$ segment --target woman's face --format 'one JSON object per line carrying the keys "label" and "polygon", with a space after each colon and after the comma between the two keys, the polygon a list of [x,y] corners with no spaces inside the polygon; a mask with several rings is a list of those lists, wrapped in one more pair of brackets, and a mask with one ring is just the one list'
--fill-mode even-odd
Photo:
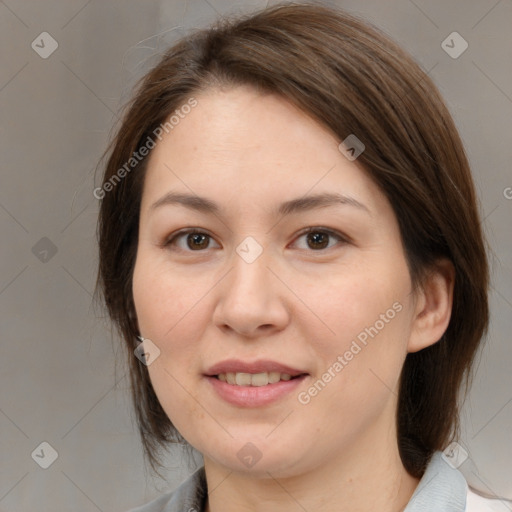
{"label": "woman's face", "polygon": [[[398,381],[416,314],[409,274],[396,219],[388,200],[355,161],[351,161],[338,149],[339,141],[327,130],[278,96],[260,94],[248,87],[238,87],[225,92],[211,90],[196,97],[198,103],[156,146],[149,161],[142,198],[138,251],[133,280],[134,301],[141,334],[159,348],[160,354],[148,367],[150,378],[163,409],[184,438],[209,460],[231,470],[283,476],[297,474],[365,450],[369,455],[378,443],[396,443],[395,420]],[[326,200],[327,194],[340,197]]]}

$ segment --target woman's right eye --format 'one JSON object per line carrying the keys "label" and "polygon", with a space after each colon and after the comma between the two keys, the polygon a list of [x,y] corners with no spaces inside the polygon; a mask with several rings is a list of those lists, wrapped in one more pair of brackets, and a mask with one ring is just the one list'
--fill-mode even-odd
{"label": "woman's right eye", "polygon": [[[199,252],[205,249],[208,249],[209,242],[213,240],[211,236],[203,231],[196,229],[187,229],[174,235],[164,243],[164,247],[176,247],[180,250],[191,252]],[[186,247],[182,245],[178,244],[178,242],[183,240],[185,241]]]}

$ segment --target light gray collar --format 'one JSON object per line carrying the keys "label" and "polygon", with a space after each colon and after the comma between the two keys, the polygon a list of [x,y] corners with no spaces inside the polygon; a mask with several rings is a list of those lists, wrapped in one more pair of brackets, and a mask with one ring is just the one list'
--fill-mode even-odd
{"label": "light gray collar", "polygon": [[467,483],[461,472],[454,468],[445,461],[440,451],[436,451],[433,455],[423,475],[404,512],[464,512],[466,507]]}

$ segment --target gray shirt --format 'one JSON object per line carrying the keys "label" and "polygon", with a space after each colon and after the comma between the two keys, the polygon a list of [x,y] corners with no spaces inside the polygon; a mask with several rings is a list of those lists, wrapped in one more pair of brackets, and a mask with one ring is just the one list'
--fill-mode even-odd
{"label": "gray shirt", "polygon": [[[462,512],[466,510],[467,483],[462,473],[446,462],[442,456],[442,452],[438,451],[434,453],[428,466],[409,502],[404,512]],[[174,491],[165,494],[146,504],[126,512],[204,512],[207,494],[207,488],[204,467],[201,467],[186,480]]]}

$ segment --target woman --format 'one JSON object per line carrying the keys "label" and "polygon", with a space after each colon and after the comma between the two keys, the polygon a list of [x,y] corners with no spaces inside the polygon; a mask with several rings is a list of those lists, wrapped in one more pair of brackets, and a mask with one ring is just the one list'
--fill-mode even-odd
{"label": "woman", "polygon": [[346,13],[319,5],[282,5],[240,19],[221,21],[178,42],[142,80],[113,142],[101,186],[94,193],[101,201],[99,228],[100,262],[98,282],[110,314],[127,346],[134,403],[146,455],[155,469],[160,463],[158,448],[172,442],[188,443],[203,455],[204,465],[176,490],[134,511],[320,510],[325,511],[479,511],[492,505],[472,492],[457,468],[464,453],[455,441],[458,433],[459,387],[467,382],[471,365],[488,323],[488,267],[472,178],[461,140],[436,87],[412,59],[377,29]]}

